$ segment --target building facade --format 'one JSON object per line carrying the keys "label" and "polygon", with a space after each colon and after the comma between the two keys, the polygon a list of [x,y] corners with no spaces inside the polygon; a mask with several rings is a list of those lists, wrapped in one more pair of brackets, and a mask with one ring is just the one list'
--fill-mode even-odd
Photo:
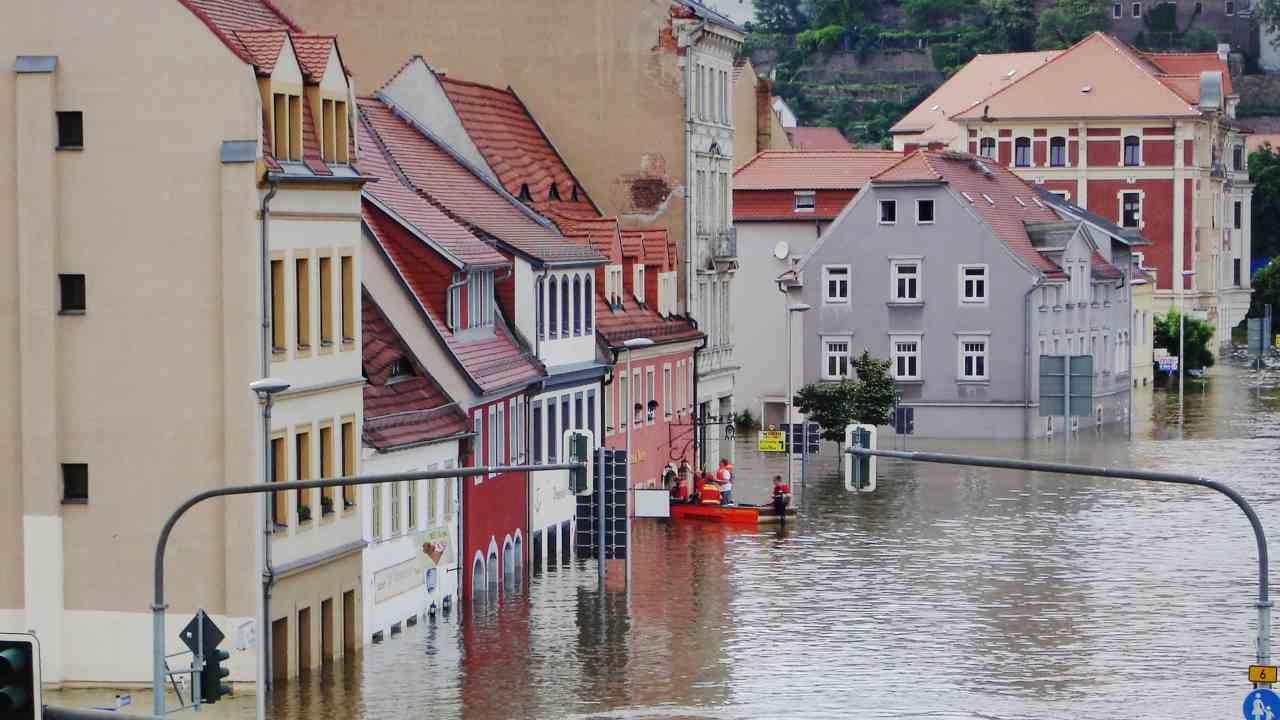
{"label": "building facade", "polygon": [[803,315],[804,383],[836,381],[851,376],[853,359],[864,350],[889,362],[900,393],[899,407],[915,434],[933,437],[1033,437],[1063,430],[1062,422],[1038,417],[1038,363],[1042,355],[1091,355],[1094,360],[1094,423],[1100,426],[1127,418],[1129,392],[1127,342],[1129,303],[1124,274],[1107,258],[1127,257],[1127,246],[1055,211],[1010,171],[967,154],[921,150],[875,175],[795,268],[782,276],[793,298],[814,308]]}
{"label": "building facade", "polygon": [[[1142,53],[1103,33],[1094,33],[1067,50],[1052,53],[982,56],[974,61],[981,73],[960,72],[895,127],[895,142],[907,147],[945,134],[954,149],[981,155],[1123,228],[1142,233],[1152,244],[1143,250],[1145,264],[1155,272],[1154,303],[1162,312],[1184,298],[1189,309],[1214,323],[1219,344],[1229,343],[1230,331],[1248,312],[1251,252],[1251,185],[1248,180],[1244,132],[1234,121],[1237,97],[1233,94],[1225,57],[1212,53]],[[946,121],[925,122],[931,113],[948,117]],[[972,90],[962,100],[954,96],[958,90]]]}

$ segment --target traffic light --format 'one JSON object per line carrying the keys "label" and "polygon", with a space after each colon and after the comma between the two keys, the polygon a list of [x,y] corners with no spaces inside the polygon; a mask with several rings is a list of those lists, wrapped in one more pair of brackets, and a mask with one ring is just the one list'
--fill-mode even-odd
{"label": "traffic light", "polygon": [[221,681],[231,673],[229,669],[221,665],[230,659],[229,652],[215,648],[210,649],[206,644],[204,668],[200,675],[201,689],[201,702],[207,704],[215,703],[224,695],[231,694],[231,687]]}
{"label": "traffic light", "polygon": [[583,463],[584,467],[569,471],[569,490],[571,494],[580,495],[590,495],[593,490],[593,463],[592,459],[593,437],[590,431],[582,430],[567,430],[565,434],[565,446],[567,450],[567,461],[571,463]]}
{"label": "traffic light", "polygon": [[[845,482],[847,491],[872,492],[876,489],[876,458],[872,456],[862,456],[846,453],[844,458]],[[876,427],[871,425],[851,424],[845,428],[845,444],[847,448],[858,447],[869,449],[876,449]]]}
{"label": "traffic light", "polygon": [[38,642],[34,635],[0,633],[0,720],[39,720],[42,716],[40,662]]}

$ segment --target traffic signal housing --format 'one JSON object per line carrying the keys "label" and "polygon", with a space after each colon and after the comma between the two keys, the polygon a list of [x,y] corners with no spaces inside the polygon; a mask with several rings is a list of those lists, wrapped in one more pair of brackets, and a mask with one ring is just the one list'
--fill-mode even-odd
{"label": "traffic signal housing", "polygon": [[592,450],[594,446],[593,435],[589,430],[567,430],[564,434],[567,461],[571,463],[583,463],[584,467],[574,469],[569,471],[569,490],[572,495],[590,495],[593,491],[593,465]]}
{"label": "traffic signal housing", "polygon": [[[876,488],[876,458],[872,456],[861,456],[846,452],[844,459],[845,481],[847,492],[873,492]],[[845,448],[859,447],[869,449],[876,449],[876,426],[860,424],[849,424],[845,431]]]}
{"label": "traffic signal housing", "polygon": [[229,669],[222,665],[230,659],[230,652],[206,645],[205,651],[204,668],[200,675],[201,689],[201,702],[205,704],[211,704],[216,702],[223,696],[231,693],[231,687],[222,681],[231,673]]}
{"label": "traffic signal housing", "polygon": [[38,641],[34,635],[22,633],[0,633],[0,720],[38,720],[43,716],[41,689],[40,657]]}

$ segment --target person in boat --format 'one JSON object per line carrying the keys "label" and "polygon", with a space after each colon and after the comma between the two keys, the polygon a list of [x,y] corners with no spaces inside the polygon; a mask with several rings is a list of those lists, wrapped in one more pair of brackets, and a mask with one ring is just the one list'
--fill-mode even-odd
{"label": "person in boat", "polygon": [[701,497],[705,482],[706,475],[704,467],[703,472],[693,474],[693,491],[691,501],[695,503],[700,503]]}
{"label": "person in boat", "polygon": [[778,515],[785,521],[785,514],[791,500],[791,489],[784,481],[781,475],[774,475],[773,482],[771,500],[773,508]]}
{"label": "person in boat", "polygon": [[722,458],[719,466],[716,472],[716,480],[719,486],[721,497],[721,503],[725,505],[733,504],[732,495],[733,465],[726,458]]}
{"label": "person in boat", "polygon": [[670,486],[670,499],[672,503],[684,503],[688,501],[687,486],[682,482],[678,480]]}
{"label": "person in boat", "polygon": [[705,474],[703,480],[703,485],[700,494],[700,503],[703,505],[721,505],[721,488],[714,478],[709,474]]}

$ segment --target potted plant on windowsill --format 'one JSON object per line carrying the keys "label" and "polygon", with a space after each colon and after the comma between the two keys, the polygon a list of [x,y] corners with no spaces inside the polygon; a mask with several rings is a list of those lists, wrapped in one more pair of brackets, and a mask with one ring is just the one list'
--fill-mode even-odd
{"label": "potted plant on windowsill", "polygon": [[307,522],[312,519],[311,508],[307,505],[299,505],[297,508],[299,522]]}
{"label": "potted plant on windowsill", "polygon": [[322,496],[321,501],[322,511],[322,515],[330,515],[334,513],[334,501],[332,497]]}
{"label": "potted plant on windowsill", "polygon": [[344,498],[343,503],[344,510],[351,510],[355,505],[354,501]]}

